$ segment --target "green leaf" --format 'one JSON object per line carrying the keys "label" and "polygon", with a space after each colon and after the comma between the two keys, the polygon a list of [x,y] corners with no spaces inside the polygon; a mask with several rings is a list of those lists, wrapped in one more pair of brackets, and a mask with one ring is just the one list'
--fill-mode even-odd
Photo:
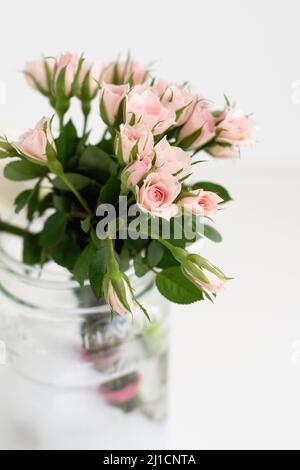
{"label": "green leaf", "polygon": [[209,225],[205,225],[204,228],[204,236],[214,242],[218,243],[222,242],[222,237],[220,233],[213,227]]}
{"label": "green leaf", "polygon": [[52,194],[53,203],[53,207],[59,212],[69,212],[71,211],[74,204],[69,193],[64,193],[60,195],[56,194]]}
{"label": "green leaf", "polygon": [[81,253],[81,251],[77,244],[69,237],[65,236],[59,243],[54,246],[48,247],[48,251],[50,251],[51,256],[55,262],[61,266],[66,268],[72,272],[75,264],[77,260]]}
{"label": "green leaf", "polygon": [[201,189],[208,191],[214,192],[220,196],[223,200],[223,203],[225,203],[231,200],[233,200],[232,199],[228,191],[222,186],[218,184],[204,181],[205,182],[199,182],[193,185],[192,190]]}
{"label": "green leaf", "polygon": [[109,203],[113,203],[118,197],[120,193],[120,189],[121,183],[119,179],[114,175],[112,175],[107,181],[102,188],[100,192],[99,200],[99,204]]}
{"label": "green leaf", "polygon": [[75,278],[79,283],[82,288],[86,278],[88,277],[90,265],[94,257],[96,250],[96,249],[95,245],[91,242],[83,251],[78,258],[76,262],[74,267],[73,274]]}
{"label": "green leaf", "polygon": [[170,267],[177,266],[179,265],[178,261],[174,258],[170,250],[168,250],[165,246],[164,248],[164,252],[163,256],[161,260],[157,266],[158,267],[161,269],[165,269]]}
{"label": "green leaf", "polygon": [[145,262],[145,260],[142,255],[141,253],[140,253],[135,256],[133,261],[134,265],[135,273],[137,277],[143,277],[148,271],[149,273],[150,268]]}
{"label": "green leaf", "polygon": [[48,218],[40,235],[40,243],[42,247],[47,248],[56,245],[61,241],[64,236],[66,231],[68,218],[66,214],[61,212],[56,212]]}
{"label": "green leaf", "polygon": [[77,147],[79,141],[76,129],[71,119],[63,129],[57,140],[56,138],[57,157],[64,166],[67,164],[71,157],[75,155]]}
{"label": "green leaf", "polygon": [[80,222],[81,228],[84,233],[88,233],[91,227],[91,218],[89,215],[88,217]]}
{"label": "green leaf", "polygon": [[156,284],[159,292],[169,300],[176,303],[181,304],[189,304],[203,299],[203,294],[200,289],[199,289],[183,275],[180,266],[169,268],[159,273],[156,278]]}
{"label": "green leaf", "polygon": [[40,199],[39,204],[38,211],[40,216],[44,214],[46,211],[48,209],[53,207],[53,197],[54,197],[53,193],[49,193],[45,195],[45,196],[41,201]]}
{"label": "green leaf", "polygon": [[4,176],[9,179],[15,181],[22,181],[29,180],[46,176],[48,172],[48,168],[40,165],[34,164],[26,160],[20,160],[9,163],[5,168],[4,171]]}
{"label": "green leaf", "polygon": [[162,244],[158,241],[156,240],[152,240],[149,245],[147,252],[147,258],[150,266],[153,267],[158,265],[162,259],[164,254],[164,248]]}
{"label": "green leaf", "polygon": [[[74,173],[66,173],[65,175],[77,190],[81,190],[88,186],[91,182],[91,179],[83,175],[78,174]],[[53,182],[53,187],[62,191],[66,191],[70,192],[71,190],[70,189],[64,182],[60,177],[56,177]]]}
{"label": "green leaf", "polygon": [[16,198],[14,202],[15,207],[15,211],[17,214],[21,212],[21,211],[27,204],[32,192],[32,190],[26,190],[22,192],[16,197]]}
{"label": "green leaf", "polygon": [[29,234],[24,237],[23,250],[23,262],[28,265],[35,265],[41,263],[42,253],[43,250],[39,243],[39,234]]}
{"label": "green leaf", "polygon": [[27,219],[31,222],[32,222],[35,212],[38,211],[40,201],[39,200],[39,190],[40,184],[38,183],[32,191],[28,201],[27,215]]}
{"label": "green leaf", "polygon": [[97,299],[101,298],[102,290],[102,285],[104,276],[107,270],[107,250],[105,246],[97,250],[90,265],[89,272],[89,276],[91,287]]}
{"label": "green leaf", "polygon": [[116,174],[116,165],[112,158],[105,152],[99,148],[95,146],[89,146],[83,153],[80,159],[79,168],[85,172],[91,177],[96,179],[103,183],[105,183],[111,176]]}

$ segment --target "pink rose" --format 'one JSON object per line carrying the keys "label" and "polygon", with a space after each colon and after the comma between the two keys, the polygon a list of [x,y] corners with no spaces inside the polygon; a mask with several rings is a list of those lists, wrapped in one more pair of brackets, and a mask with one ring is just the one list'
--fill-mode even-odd
{"label": "pink rose", "polygon": [[[21,135],[19,139],[14,145],[17,151],[23,155],[31,159],[39,161],[41,163],[47,162],[46,149],[48,141],[52,145],[53,149],[56,149],[50,126],[50,121],[46,118],[42,118],[37,124],[35,128],[28,131],[22,135]],[[47,124],[47,132],[44,131],[45,123]]]}
{"label": "pink rose", "polygon": [[104,122],[108,125],[113,126],[115,123],[121,105],[125,98],[127,94],[129,89],[129,85],[115,85],[103,83],[100,94],[100,110],[101,116]]}
{"label": "pink rose", "polygon": [[39,87],[42,88],[45,93],[49,93],[50,89],[49,82],[48,84],[47,69],[48,69],[50,76],[50,81],[52,81],[55,68],[55,63],[56,65],[55,59],[51,58],[46,58],[43,60],[38,60],[30,61],[26,62],[26,64],[24,72],[26,80],[30,87],[35,90],[39,90]]}
{"label": "pink rose", "polygon": [[129,176],[127,181],[129,186],[136,186],[142,179],[150,170],[152,166],[152,160],[150,157],[146,156],[141,159],[139,159],[132,163],[126,170],[126,172],[129,172]]}
{"label": "pink rose", "polygon": [[[107,296],[106,301],[113,311],[120,315],[124,315],[128,310],[129,309],[125,306],[123,304],[112,284],[111,280],[108,285],[108,288],[106,298]],[[133,297],[127,282],[123,279],[122,280],[123,286],[125,290],[125,292],[126,300],[130,308],[130,312],[134,314],[135,308]]]}
{"label": "pink rose", "polygon": [[169,219],[177,214],[178,210],[177,206],[174,202],[181,190],[181,184],[173,176],[161,173],[150,173],[146,178],[141,188],[136,187],[137,195],[137,204],[142,211],[147,212],[154,216],[157,216]]}
{"label": "pink rose", "polygon": [[179,179],[189,174],[191,167],[191,157],[184,151],[181,148],[170,145],[166,137],[164,137],[155,147],[154,149],[156,157],[156,163],[157,171],[166,173],[178,176]]}
{"label": "pink rose", "polygon": [[104,72],[103,78],[106,83],[125,84],[132,80],[133,85],[142,84],[146,79],[148,75],[148,70],[135,61],[128,61],[126,62],[112,63],[108,65]]}
{"label": "pink rose", "polygon": [[191,136],[199,130],[199,136],[196,135],[191,145],[188,145],[189,148],[194,149],[201,147],[208,143],[208,142],[214,138],[216,132],[215,119],[214,117],[208,108],[204,107],[202,103],[198,102],[194,108],[193,112],[191,116],[182,128],[179,134],[179,138],[181,141],[186,138]]}
{"label": "pink rose", "polygon": [[167,108],[162,104],[158,96],[152,88],[139,85],[132,89],[128,97],[128,100],[126,108],[127,122],[130,124],[133,118],[135,123],[143,123],[152,131],[154,135],[159,135],[166,131],[170,127],[175,124],[175,120],[176,116],[174,111]]}
{"label": "pink rose", "polygon": [[83,87],[85,84],[86,79],[87,81],[88,89],[86,92],[89,99],[94,97],[98,90],[98,82],[100,81],[103,70],[103,63],[99,61],[95,61],[91,63],[85,60],[84,60],[82,64],[78,78],[78,88],[77,93],[80,98],[84,98],[83,93],[84,95],[85,91]]}
{"label": "pink rose", "polygon": [[208,279],[209,283],[206,283],[200,280],[196,276],[192,276],[190,272],[189,277],[192,278],[193,282],[203,288],[209,292],[216,294],[217,294],[224,288],[225,284],[225,280],[220,278],[210,271],[204,268],[202,269],[204,276]]}
{"label": "pink rose", "polygon": [[235,158],[239,157],[240,153],[239,147],[234,145],[225,145],[227,146],[221,145],[215,144],[215,145],[207,147],[205,150],[212,156],[216,158]]}
{"label": "pink rose", "polygon": [[181,126],[188,120],[192,113],[196,100],[196,96],[184,90],[184,88],[175,83],[168,83],[163,81],[159,81],[155,86],[162,103],[169,109],[173,110],[175,113],[179,113],[178,119],[176,119],[176,125]]}
{"label": "pink rose", "polygon": [[121,128],[119,141],[121,146],[122,154],[122,158],[125,163],[129,163],[132,150],[136,147],[137,153],[140,158],[142,158],[145,156],[149,156],[153,151],[154,142],[153,135],[149,129],[143,124],[138,124],[134,126],[130,126],[129,124],[124,124]]}
{"label": "pink rose", "polygon": [[77,54],[72,53],[70,52],[66,52],[59,57],[57,64],[56,75],[56,80],[59,76],[61,71],[65,69],[64,91],[67,97],[71,95],[72,88],[78,68],[79,64],[79,60]]}
{"label": "pink rose", "polygon": [[216,193],[199,189],[201,190],[194,191],[192,195],[184,197],[178,201],[178,204],[184,209],[190,212],[195,215],[213,215],[217,212],[218,206],[223,200],[223,199],[219,197]]}
{"label": "pink rose", "polygon": [[226,143],[234,145],[249,144],[253,144],[253,135],[255,127],[255,123],[253,119],[245,114],[243,111],[234,109],[229,109],[226,114],[225,118],[218,124],[218,129],[221,129],[221,131],[217,138],[218,142]]}

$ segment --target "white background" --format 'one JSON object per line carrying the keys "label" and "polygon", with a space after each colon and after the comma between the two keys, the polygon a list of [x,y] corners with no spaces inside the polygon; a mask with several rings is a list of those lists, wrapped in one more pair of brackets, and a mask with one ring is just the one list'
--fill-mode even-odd
{"label": "white background", "polygon": [[[300,9],[298,0],[248,1],[233,0],[208,2],[201,0],[101,1],[87,0],[83,2],[54,0],[47,2],[9,0],[1,3],[1,46],[0,79],[6,87],[6,98],[0,106],[0,126],[22,132],[50,111],[42,97],[29,90],[20,73],[26,59],[37,58],[41,52],[51,56],[68,49],[85,53],[86,58],[110,60],[129,48],[137,59],[145,64],[158,59],[155,69],[162,78],[179,81],[188,79],[198,91],[221,106],[224,92],[248,112],[253,112],[258,123],[257,144],[253,149],[243,151],[241,161],[210,161],[201,168],[202,177],[228,186],[235,200],[216,219],[224,238],[223,245],[205,245],[204,253],[235,278],[217,300],[214,306],[207,303],[172,308],[172,346],[170,380],[170,416],[166,448],[300,448],[300,357],[299,246],[300,234],[299,145],[300,109],[293,85],[300,77]],[[1,205],[5,207],[13,192],[11,186],[1,180]],[[156,445],[157,439],[149,433],[145,445],[148,449]],[[4,387],[5,371],[0,365],[0,379]]]}

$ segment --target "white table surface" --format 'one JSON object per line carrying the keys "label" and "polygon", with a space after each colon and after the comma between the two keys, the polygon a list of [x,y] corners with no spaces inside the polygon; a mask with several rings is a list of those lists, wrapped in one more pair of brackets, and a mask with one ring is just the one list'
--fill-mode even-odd
{"label": "white table surface", "polygon": [[[166,425],[148,423],[137,416],[126,417],[126,422],[117,417],[117,426],[98,435],[90,446],[98,448],[166,448],[181,449],[202,448],[206,449],[231,448],[300,448],[300,406],[300,337],[299,266],[300,215],[299,166],[262,167],[248,160],[235,163],[225,162],[203,166],[203,179],[211,179],[227,185],[236,199],[218,217],[218,225],[224,236],[224,243],[220,245],[207,244],[204,249],[205,254],[235,278],[212,306],[208,303],[172,307],[169,420]],[[6,412],[17,388],[8,366],[0,366],[0,421],[6,435],[0,435],[3,447],[19,447],[21,437],[24,446],[31,446],[30,426],[33,416],[23,423],[17,435],[12,423],[12,416]],[[89,447],[84,438],[84,430],[79,425],[77,434],[67,435],[61,446]],[[78,396],[71,408],[76,409],[75,422],[80,422],[80,412],[86,416],[92,409]],[[56,426],[63,429],[69,410],[56,417]],[[48,448],[54,445],[50,435],[46,440]],[[26,394],[18,406],[26,407]],[[2,198],[2,213],[6,202]]]}

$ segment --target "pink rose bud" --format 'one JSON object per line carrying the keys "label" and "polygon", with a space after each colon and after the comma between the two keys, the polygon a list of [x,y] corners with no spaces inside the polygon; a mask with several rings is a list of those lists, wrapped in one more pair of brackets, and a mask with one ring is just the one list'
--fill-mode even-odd
{"label": "pink rose bud", "polygon": [[[42,118],[37,124],[35,128],[28,131],[22,135],[21,135],[19,139],[14,145],[17,151],[21,154],[32,160],[34,160],[38,163],[47,163],[47,154],[46,156],[47,143],[49,143],[56,152],[55,143],[51,131],[50,120],[47,118]],[[45,126],[47,130],[45,132]]]}
{"label": "pink rose bud", "polygon": [[213,157],[218,158],[235,158],[239,157],[240,153],[239,147],[235,145],[224,145],[216,144],[212,146],[208,146],[205,150]]}
{"label": "pink rose bud", "polygon": [[126,108],[126,123],[143,123],[151,130],[154,135],[160,135],[176,123],[176,115],[174,111],[164,106],[161,102],[157,94],[153,88],[143,85],[138,85],[132,89],[128,97],[128,100]]}
{"label": "pink rose bud", "polygon": [[181,126],[188,120],[192,113],[197,97],[195,95],[184,90],[184,87],[178,85],[178,84],[163,82],[165,81],[159,81],[155,86],[156,89],[162,103],[169,109],[173,110],[176,114],[176,125]]}
{"label": "pink rose bud", "polygon": [[141,158],[151,155],[153,151],[154,141],[153,135],[149,129],[143,124],[138,124],[134,126],[130,126],[129,124],[124,124],[121,128],[120,134],[118,142],[121,146],[121,156],[123,162],[128,163],[133,155],[132,156],[132,152],[135,148],[137,155]]}
{"label": "pink rose bud", "polygon": [[162,172],[171,175],[176,175],[179,179],[184,177],[188,175],[191,171],[191,159],[190,155],[178,147],[171,146],[165,136],[154,148],[156,158],[156,162],[155,164],[158,172]]}
{"label": "pink rose bud", "polygon": [[29,86],[35,90],[41,91],[43,93],[47,95],[52,91],[51,89],[55,68],[56,62],[54,58],[46,58],[42,60],[27,61],[24,72],[26,80]]}
{"label": "pink rose bud", "polygon": [[111,126],[115,125],[117,118],[124,103],[129,89],[129,85],[115,85],[103,83],[100,93],[100,113],[103,120],[107,125]]}
{"label": "pink rose bud", "polygon": [[234,145],[243,145],[250,144],[254,143],[253,138],[255,127],[255,123],[253,119],[245,114],[242,110],[230,109],[226,113],[226,115],[222,121],[218,124],[218,128],[221,132],[217,135],[217,142],[226,143]]}
{"label": "pink rose bud", "polygon": [[145,212],[149,213],[154,216],[158,216],[168,220],[173,217],[178,213],[178,207],[174,202],[181,190],[181,185],[176,178],[168,174],[155,172],[157,173],[150,173],[146,178],[141,188],[137,187],[136,189],[137,203],[140,209]]}
{"label": "pink rose bud", "polygon": [[141,159],[139,159],[134,162],[128,167],[124,170],[129,174],[128,178],[127,183],[130,186],[135,186],[140,183],[140,182],[145,175],[149,172],[152,166],[152,160],[150,157],[146,156]]}
{"label": "pink rose bud", "polygon": [[196,149],[202,147],[214,138],[216,132],[215,119],[214,117],[208,108],[204,107],[203,103],[198,102],[194,109],[192,114],[180,131],[179,136],[180,145],[184,148]]}
{"label": "pink rose bud", "polygon": [[73,87],[77,71],[78,71],[79,62],[78,55],[70,52],[66,52],[60,56],[57,63],[56,76],[56,84],[60,76],[60,74],[63,70],[65,71],[64,84],[63,84],[65,96],[71,96],[72,92],[72,87]]}
{"label": "pink rose bud", "polygon": [[218,276],[206,269],[203,269],[203,273],[207,279],[208,281],[209,282],[205,282],[196,277],[197,276],[189,275],[189,276],[193,281],[196,285],[198,285],[207,291],[212,293],[217,294],[224,288],[225,284],[225,280],[218,277]]}
{"label": "pink rose bud", "polygon": [[219,197],[216,193],[201,189],[191,193],[191,195],[184,197],[177,202],[182,208],[195,215],[213,215],[217,212],[218,206],[223,200],[223,199]]}
{"label": "pink rose bud", "polygon": [[103,78],[104,82],[109,83],[118,84],[127,84],[130,80],[133,85],[138,85],[143,83],[146,79],[148,77],[149,71],[145,68],[135,61],[128,61],[126,62],[114,62],[108,65],[108,66],[104,71]]}
{"label": "pink rose bud", "polygon": [[98,83],[101,79],[104,67],[103,68],[103,63],[99,61],[95,61],[91,63],[85,60],[84,60],[81,67],[78,78],[77,89],[77,94],[80,99],[84,100],[89,101],[94,98],[97,93],[98,89]]}
{"label": "pink rose bud", "polygon": [[129,286],[127,282],[122,278],[120,281],[122,284],[121,288],[123,288],[126,301],[127,305],[124,305],[124,303],[120,297],[112,282],[108,280],[108,286],[106,294],[106,300],[111,309],[116,313],[123,316],[126,312],[135,313],[135,308],[134,299]]}
{"label": "pink rose bud", "polygon": [[228,278],[216,267],[204,258],[199,255],[195,254],[186,254],[181,262],[181,268],[184,275],[197,286],[207,291],[215,294],[219,292],[225,286],[225,282]]}

